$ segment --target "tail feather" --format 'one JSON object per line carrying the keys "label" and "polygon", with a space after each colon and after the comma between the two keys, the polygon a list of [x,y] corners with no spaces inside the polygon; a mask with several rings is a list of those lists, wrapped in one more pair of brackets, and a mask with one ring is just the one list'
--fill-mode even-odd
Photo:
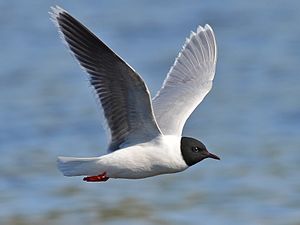
{"label": "tail feather", "polygon": [[86,158],[66,157],[62,157],[62,156],[57,158],[57,165],[58,169],[62,172],[64,176],[74,176],[93,175],[97,175],[99,172],[99,163],[99,157]]}

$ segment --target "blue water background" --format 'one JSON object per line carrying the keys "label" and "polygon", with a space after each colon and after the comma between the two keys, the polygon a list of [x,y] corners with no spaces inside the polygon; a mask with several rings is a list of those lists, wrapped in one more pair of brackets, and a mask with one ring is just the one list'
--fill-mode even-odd
{"label": "blue water background", "polygon": [[[218,1],[214,0],[192,1],[30,1],[1,1],[0,3],[0,149],[0,224],[18,225],[37,224],[121,224],[159,224],[163,225],[190,224],[237,224],[300,225],[300,220],[300,46],[300,0],[264,0]],[[80,178],[65,178],[57,171],[55,163],[57,155],[92,156],[104,154],[107,142],[101,123],[97,102],[84,74],[58,37],[56,29],[50,21],[48,13],[50,6],[59,4],[85,24],[140,73],[154,96],[161,85],[185,39],[200,24],[209,23],[214,29],[218,45],[218,59],[217,70],[213,89],[192,115],[185,126],[184,135],[199,138],[215,153],[221,157],[222,161],[206,160],[182,173],[167,175],[141,180],[110,180],[106,183],[90,184],[82,182]]]}

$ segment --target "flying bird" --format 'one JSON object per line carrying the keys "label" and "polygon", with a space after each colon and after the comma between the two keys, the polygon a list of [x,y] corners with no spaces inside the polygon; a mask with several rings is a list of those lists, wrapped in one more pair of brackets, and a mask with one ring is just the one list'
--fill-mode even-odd
{"label": "flying bird", "polygon": [[191,137],[182,137],[182,131],[186,120],[211,89],[216,67],[217,53],[216,41],[212,28],[208,25],[198,27],[196,31],[190,34],[167,75],[161,88],[152,100],[149,91],[144,81],[134,69],[82,24],[61,7],[52,7],[51,17],[58,28],[61,36],[83,69],[88,73],[90,82],[96,93],[101,105],[110,136],[110,142],[107,148],[107,154],[97,157],[78,158],[72,157],[58,157],[57,164],[60,171],[66,176],[84,176],[83,181],[94,182],[106,181],[111,178],[139,179],[164,174],[174,173],[182,171],[206,158],[220,159],[219,157],[209,152],[202,142]]}

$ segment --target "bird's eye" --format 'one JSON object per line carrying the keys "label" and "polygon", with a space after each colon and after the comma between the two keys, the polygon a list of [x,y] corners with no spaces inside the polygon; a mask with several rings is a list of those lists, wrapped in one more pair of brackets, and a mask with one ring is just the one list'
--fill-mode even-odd
{"label": "bird's eye", "polygon": [[200,151],[200,148],[196,146],[194,146],[193,148],[192,146],[192,151],[196,153]]}

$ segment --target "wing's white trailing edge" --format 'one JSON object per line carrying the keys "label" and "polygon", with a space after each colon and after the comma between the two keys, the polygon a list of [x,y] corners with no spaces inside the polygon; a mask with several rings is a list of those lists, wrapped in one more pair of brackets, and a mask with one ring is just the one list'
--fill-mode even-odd
{"label": "wing's white trailing edge", "polygon": [[52,19],[58,28],[61,36],[81,66],[89,75],[90,82],[96,92],[104,113],[105,118],[109,128],[111,139],[108,151],[114,151],[122,147],[128,146],[149,141],[157,136],[161,134],[154,117],[149,91],[141,77],[123,60],[116,54],[103,42],[99,39],[83,25],[69,14],[68,12],[57,6],[52,8],[53,13],[51,13]]}
{"label": "wing's white trailing edge", "polygon": [[196,32],[191,32],[190,37],[186,39],[186,41],[181,51],[177,57],[166,78],[161,88],[153,99],[153,105],[155,117],[160,129],[164,135],[176,135],[181,136],[184,125],[190,115],[211,89],[216,67],[217,53],[216,40],[212,28],[206,24],[204,28],[200,26],[198,27]]}

